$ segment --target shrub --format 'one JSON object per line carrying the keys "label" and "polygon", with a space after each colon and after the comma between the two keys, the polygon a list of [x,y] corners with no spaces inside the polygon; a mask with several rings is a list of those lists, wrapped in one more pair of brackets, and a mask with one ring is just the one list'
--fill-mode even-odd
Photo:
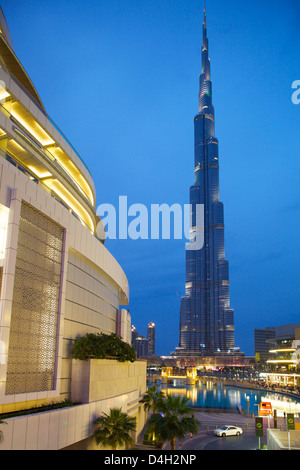
{"label": "shrub", "polygon": [[87,360],[90,358],[101,359],[105,359],[109,358],[116,359],[120,362],[128,361],[133,362],[136,360],[136,353],[134,348],[119,338],[116,334],[112,333],[110,335],[102,333],[92,334],[94,333],[89,333],[82,337],[76,337],[73,347],[73,359]]}

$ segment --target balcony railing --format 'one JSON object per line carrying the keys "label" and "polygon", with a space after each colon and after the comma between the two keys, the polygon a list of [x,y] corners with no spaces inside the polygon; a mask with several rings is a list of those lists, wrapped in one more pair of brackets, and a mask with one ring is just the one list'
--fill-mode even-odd
{"label": "balcony railing", "polygon": [[85,227],[86,227],[93,236],[101,243],[104,242],[98,238],[97,234],[90,230],[90,229],[84,221],[78,214],[74,212],[72,208],[67,205],[56,193],[26,168],[23,166],[9,154],[0,149],[0,154],[3,158],[29,177],[31,180],[41,187],[66,209],[70,213]]}
{"label": "balcony railing", "polygon": [[0,110],[12,121],[13,125],[13,130],[28,144],[32,147],[45,158],[59,171],[62,176],[70,182],[72,186],[76,188],[80,192],[80,196],[84,196],[86,202],[93,211],[94,208],[90,200],[86,194],[77,182],[73,177],[60,163],[54,155],[47,149],[42,146],[22,125],[1,103],[0,105]]}
{"label": "balcony railing", "polygon": [[[72,149],[80,160],[88,172],[91,177],[92,179],[92,177],[91,173],[86,164],[78,152],[71,143],[65,135],[54,121],[46,112],[40,105],[26,89],[14,76],[1,61],[0,64],[0,68],[2,68],[10,77],[34,103],[38,108],[47,118]],[[4,39],[3,35],[1,35]]]}

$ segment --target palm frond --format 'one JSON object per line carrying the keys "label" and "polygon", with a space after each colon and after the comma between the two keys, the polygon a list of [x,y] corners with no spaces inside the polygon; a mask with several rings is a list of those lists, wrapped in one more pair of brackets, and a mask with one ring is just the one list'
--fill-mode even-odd
{"label": "palm frond", "polygon": [[96,443],[115,448],[118,446],[128,445],[132,444],[133,440],[132,435],[131,437],[130,432],[135,432],[136,428],[136,418],[130,416],[126,413],[122,412],[121,408],[112,408],[109,414],[104,413],[99,417],[94,422],[98,427],[94,434],[95,435]]}

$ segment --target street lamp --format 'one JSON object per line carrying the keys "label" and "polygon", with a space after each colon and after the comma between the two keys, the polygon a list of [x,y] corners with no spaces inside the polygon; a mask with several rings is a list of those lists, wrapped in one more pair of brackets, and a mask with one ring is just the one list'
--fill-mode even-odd
{"label": "street lamp", "polygon": [[248,415],[249,416],[250,401],[250,397],[248,396],[245,398],[247,399],[247,403]]}

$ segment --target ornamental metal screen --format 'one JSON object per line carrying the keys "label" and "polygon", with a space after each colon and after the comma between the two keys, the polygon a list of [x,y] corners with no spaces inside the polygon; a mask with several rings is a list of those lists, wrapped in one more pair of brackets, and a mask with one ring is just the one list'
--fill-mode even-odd
{"label": "ornamental metal screen", "polygon": [[6,394],[13,394],[53,390],[54,384],[58,316],[61,276],[62,251],[63,247],[63,228],[46,216],[23,201],[21,210],[12,307],[8,356],[6,386]]}

